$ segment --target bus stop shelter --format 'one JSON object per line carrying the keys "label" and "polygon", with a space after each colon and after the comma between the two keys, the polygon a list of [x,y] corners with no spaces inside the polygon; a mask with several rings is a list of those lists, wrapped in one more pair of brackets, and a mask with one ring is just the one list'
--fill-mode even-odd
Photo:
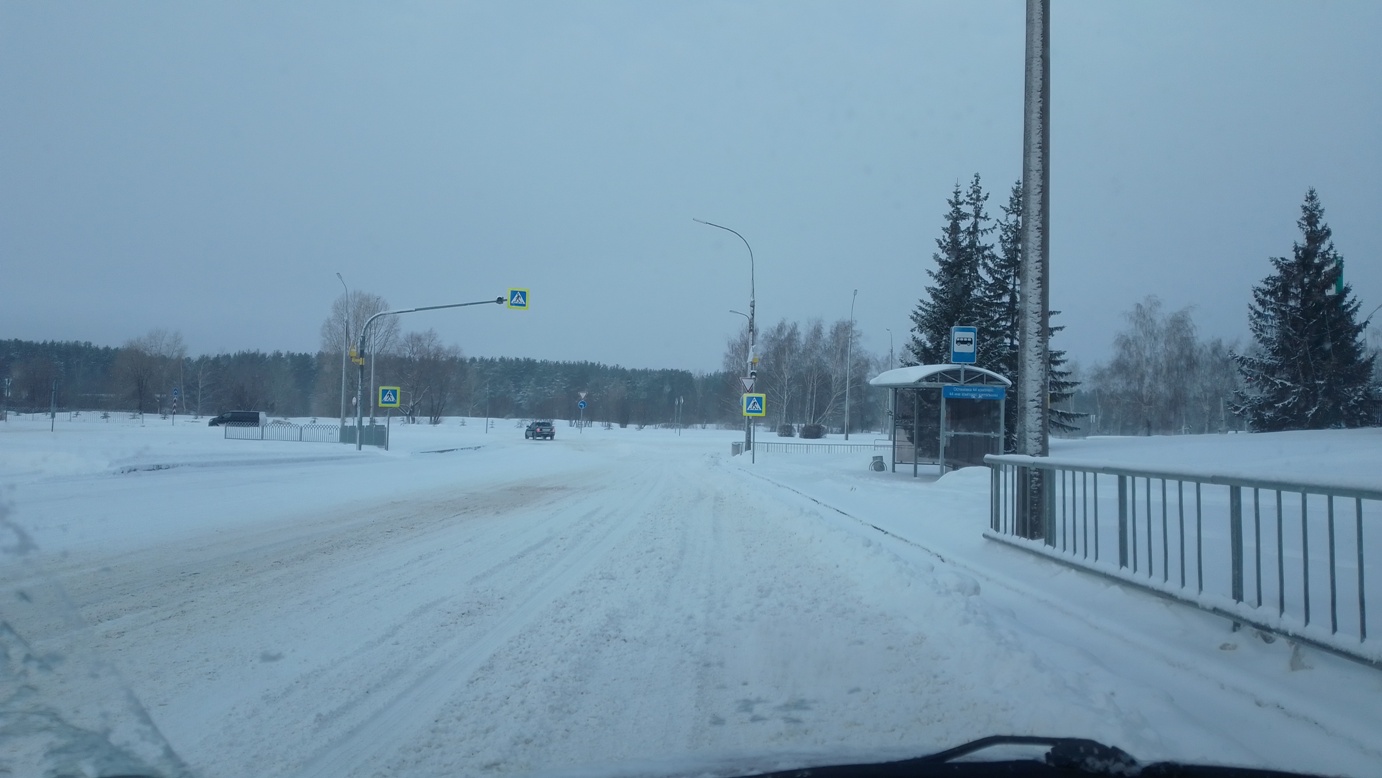
{"label": "bus stop shelter", "polygon": [[[869,385],[889,390],[889,408],[892,421],[890,434],[892,443],[891,470],[896,473],[898,463],[897,418],[898,401],[901,392],[910,391],[912,400],[911,461],[914,476],[918,475],[921,392],[934,390],[939,392],[939,433],[936,452],[940,475],[946,473],[948,445],[957,437],[985,438],[996,443],[996,449],[990,453],[1002,453],[1002,444],[1005,434],[1004,428],[1006,391],[1012,383],[1007,377],[986,369],[968,365],[943,364],[903,367],[886,371],[869,380]],[[997,432],[982,430],[947,430],[947,400],[982,401],[998,401]]]}

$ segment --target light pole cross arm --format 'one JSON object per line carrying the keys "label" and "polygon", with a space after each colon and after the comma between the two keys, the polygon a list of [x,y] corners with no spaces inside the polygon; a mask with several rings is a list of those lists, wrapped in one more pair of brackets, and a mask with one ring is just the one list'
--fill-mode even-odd
{"label": "light pole cross arm", "polygon": [[364,356],[364,345],[369,327],[375,319],[383,316],[394,315],[416,312],[445,309],[490,304],[504,304],[506,297],[500,297],[479,301],[431,306],[418,307],[414,308],[380,312],[373,315],[368,319],[362,328],[359,341],[357,356]]}
{"label": "light pole cross arm", "polygon": [[[497,298],[471,302],[419,307],[415,308],[380,312],[373,315],[365,322],[359,337],[357,355],[359,370],[357,382],[356,433],[357,450],[362,449],[363,435],[363,383],[364,377],[363,360],[368,330],[373,321],[384,316],[443,309],[490,304],[503,304],[507,299],[501,296]],[[373,362],[371,362],[371,384],[373,384]],[[371,405],[371,420],[373,420],[373,405]],[[371,392],[375,391],[371,386]]]}

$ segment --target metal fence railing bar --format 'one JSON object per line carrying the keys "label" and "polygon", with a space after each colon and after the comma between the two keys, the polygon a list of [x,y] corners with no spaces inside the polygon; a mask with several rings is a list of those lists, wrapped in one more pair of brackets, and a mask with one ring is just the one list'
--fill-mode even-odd
{"label": "metal fence railing bar", "polygon": [[284,422],[276,422],[264,425],[231,423],[223,425],[225,439],[306,442],[324,442],[335,443],[341,440],[341,427],[336,424],[296,424]]}
{"label": "metal fence railing bar", "polygon": [[761,442],[753,442],[753,448],[762,453],[841,453],[883,451],[888,450],[891,444],[887,440],[880,443],[813,443]]}
{"label": "metal fence railing bar", "polygon": [[[985,457],[992,471],[991,518],[988,536],[1151,589],[1264,630],[1308,641],[1382,667],[1382,641],[1368,635],[1382,617],[1382,575],[1368,575],[1382,564],[1382,491],[1348,486],[1157,470],[1064,464],[1043,458],[1006,455]],[[1026,468],[1046,474],[1044,540],[1019,538],[1018,485]]]}

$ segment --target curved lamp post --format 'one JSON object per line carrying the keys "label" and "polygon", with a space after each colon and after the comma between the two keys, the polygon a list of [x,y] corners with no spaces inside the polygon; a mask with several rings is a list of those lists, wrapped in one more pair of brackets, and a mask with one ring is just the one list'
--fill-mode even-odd
{"label": "curved lamp post", "polygon": [[[378,318],[391,315],[399,315],[408,313],[489,304],[504,304],[507,297],[501,296],[496,298],[472,302],[420,307],[411,309],[379,312],[370,317],[363,326],[359,337],[357,354],[360,358],[364,358],[366,341],[370,325]],[[363,360],[358,365],[357,392],[357,451],[362,450],[363,440],[363,385],[364,373]]]}
{"label": "curved lamp post", "polygon": [[1372,310],[1368,315],[1362,318],[1364,323],[1370,322],[1372,316],[1382,309],[1382,304],[1380,304]]}
{"label": "curved lamp post", "polygon": [[857,296],[857,288],[852,293],[850,320],[850,328],[847,334],[848,339],[847,348],[846,375],[845,400],[844,427],[844,440],[849,440],[850,418],[850,395],[852,360],[852,346],[854,327],[854,309]]}
{"label": "curved lamp post", "polygon": [[350,337],[350,297],[348,288],[341,274],[336,271],[336,277],[341,281],[345,294],[343,323],[344,325],[343,334],[341,368],[341,379],[340,424],[344,427],[346,416],[346,359]]}
{"label": "curved lamp post", "polygon": [[[747,240],[740,233],[730,228],[693,217],[693,221],[733,233],[742,241],[748,250],[750,259],[751,271],[750,279],[751,283],[749,311],[747,315],[748,323],[749,349],[747,371],[747,377],[756,377],[756,357],[755,322],[754,317],[756,304],[755,293],[755,272],[753,252]],[[745,445],[746,451],[752,447],[751,435],[751,426],[752,420],[745,416]]]}

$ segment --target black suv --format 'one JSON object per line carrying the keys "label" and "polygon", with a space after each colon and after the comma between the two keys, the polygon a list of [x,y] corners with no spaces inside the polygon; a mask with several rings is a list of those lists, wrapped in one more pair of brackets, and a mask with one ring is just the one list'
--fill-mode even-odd
{"label": "black suv", "polygon": [[529,423],[525,431],[525,439],[544,439],[553,440],[555,435],[554,424],[550,421],[536,421]]}
{"label": "black suv", "polygon": [[226,411],[212,418],[208,421],[208,426],[216,426],[228,424],[241,425],[264,426],[267,422],[266,413],[257,411]]}

